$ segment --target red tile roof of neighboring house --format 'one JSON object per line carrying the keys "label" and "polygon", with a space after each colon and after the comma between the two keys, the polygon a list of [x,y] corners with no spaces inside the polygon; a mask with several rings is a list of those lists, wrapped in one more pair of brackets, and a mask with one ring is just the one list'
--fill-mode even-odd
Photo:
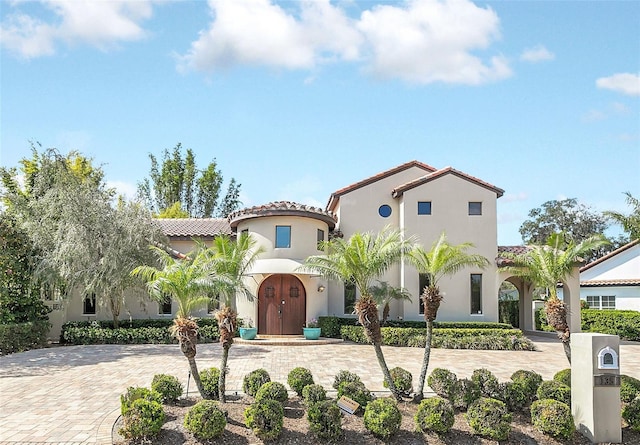
{"label": "red tile roof of neighboring house", "polygon": [[436,171],[437,169],[431,166],[416,160],[413,160],[377,174],[366,179],[360,181],[338,190],[332,193],[327,204],[327,210],[331,211],[335,210],[339,197],[354,190],[368,185],[413,167],[417,167],[430,173]]}
{"label": "red tile roof of neighboring house", "polygon": [[498,198],[504,194],[504,190],[503,190],[477,178],[455,169],[451,167],[446,167],[421,177],[395,188],[392,192],[392,196],[395,198],[402,195],[406,191],[426,183],[437,179],[446,175],[451,174],[463,179],[469,181],[496,193]]}
{"label": "red tile roof of neighboring house", "polygon": [[258,217],[273,216],[298,216],[317,219],[326,222],[331,230],[335,227],[336,221],[333,215],[326,211],[320,208],[288,201],[273,202],[263,205],[247,208],[234,212],[229,215],[228,219],[231,229],[235,229],[241,221]]}
{"label": "red tile roof of neighboring house", "polygon": [[186,238],[197,237],[210,238],[222,234],[232,235],[232,231],[227,219],[221,218],[168,218],[166,219],[154,219],[155,223],[159,225],[164,234],[168,237],[188,237]]}
{"label": "red tile roof of neighboring house", "polygon": [[640,238],[633,241],[599,258],[584,266],[580,269],[580,273],[591,268],[596,265],[601,263],[623,252],[636,245],[640,244]]}
{"label": "red tile roof of neighboring house", "polygon": [[640,278],[634,278],[630,279],[623,279],[601,280],[589,280],[580,282],[580,286],[589,287],[594,287],[617,286],[636,286],[640,285]]}
{"label": "red tile roof of neighboring house", "polygon": [[511,259],[504,256],[503,254],[505,253],[513,255],[521,255],[527,252],[530,248],[527,246],[498,246],[498,255],[496,259],[496,263],[498,267],[503,267],[511,265],[512,263]]}

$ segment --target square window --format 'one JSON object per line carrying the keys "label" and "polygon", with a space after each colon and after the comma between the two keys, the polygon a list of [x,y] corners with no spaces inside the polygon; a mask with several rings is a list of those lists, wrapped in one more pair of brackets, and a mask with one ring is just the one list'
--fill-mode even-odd
{"label": "square window", "polygon": [[291,226],[276,226],[276,233],[275,248],[291,248]]}
{"label": "square window", "polygon": [[615,296],[602,296],[601,299],[602,309],[615,309]]}
{"label": "square window", "polygon": [[431,202],[429,201],[421,201],[423,202],[418,202],[418,215],[431,215]]}
{"label": "square window", "polygon": [[159,302],[158,313],[160,315],[171,315],[172,313],[172,304],[170,300],[168,300],[163,302]]}
{"label": "square window", "polygon": [[468,205],[468,214],[471,215],[482,215],[482,202],[469,202]]}
{"label": "square window", "polygon": [[83,315],[95,315],[96,313],[96,298],[95,294],[87,294],[84,299],[83,302]]}

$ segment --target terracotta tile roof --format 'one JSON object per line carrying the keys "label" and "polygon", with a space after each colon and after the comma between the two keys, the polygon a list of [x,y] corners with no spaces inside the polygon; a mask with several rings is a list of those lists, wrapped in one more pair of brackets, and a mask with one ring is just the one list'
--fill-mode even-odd
{"label": "terracotta tile roof", "polygon": [[227,219],[221,218],[168,218],[166,219],[154,219],[155,223],[159,225],[164,234],[168,237],[203,237],[207,238],[222,234],[231,235],[232,231]]}
{"label": "terracotta tile roof", "polygon": [[636,245],[640,244],[640,239],[637,239],[603,256],[584,266],[580,270],[580,272],[587,270],[594,266],[603,262],[623,252]]}
{"label": "terracotta tile roof", "polygon": [[452,168],[453,167],[446,167],[411,181],[396,188],[392,192],[392,196],[395,198],[402,195],[406,191],[449,174],[452,174],[458,177],[466,180],[488,189],[496,193],[498,198],[504,194],[504,190],[470,175]]}
{"label": "terracotta tile roof", "polygon": [[298,216],[318,219],[327,223],[330,229],[334,229],[336,222],[335,217],[330,213],[320,208],[298,203],[287,201],[278,201],[263,205],[247,208],[234,212],[229,215],[228,219],[231,229],[235,229],[241,221],[258,217],[273,216]]}
{"label": "terracotta tile roof", "polygon": [[431,166],[416,160],[413,160],[377,174],[366,179],[360,181],[338,190],[332,193],[327,204],[327,208],[329,211],[333,211],[337,204],[339,197],[354,190],[368,185],[413,167],[417,167],[430,173],[436,171],[437,169]]}
{"label": "terracotta tile roof", "polygon": [[631,278],[629,279],[624,279],[602,280],[589,280],[580,282],[580,286],[585,287],[593,287],[616,286],[640,286],[640,278]]}
{"label": "terracotta tile roof", "polygon": [[496,263],[498,267],[503,267],[511,265],[512,263],[511,259],[506,257],[502,254],[506,253],[512,255],[521,255],[529,251],[529,246],[498,246],[498,255],[496,259]]}

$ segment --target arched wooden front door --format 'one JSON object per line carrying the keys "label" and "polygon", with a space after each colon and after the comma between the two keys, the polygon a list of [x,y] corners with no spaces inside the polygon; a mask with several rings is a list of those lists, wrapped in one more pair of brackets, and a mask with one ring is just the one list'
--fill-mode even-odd
{"label": "arched wooden front door", "polygon": [[306,295],[304,287],[299,279],[293,275],[285,274],[276,274],[270,276],[261,283],[258,295],[258,333],[268,335],[294,335],[301,334],[305,323],[306,305]]}

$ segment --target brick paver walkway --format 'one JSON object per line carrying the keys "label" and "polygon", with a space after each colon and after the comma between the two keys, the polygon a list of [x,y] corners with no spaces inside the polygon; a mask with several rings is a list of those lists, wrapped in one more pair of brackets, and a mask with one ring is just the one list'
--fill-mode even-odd
{"label": "brick paver walkway", "polygon": [[[49,348],[0,357],[0,445],[17,444],[111,444],[111,427],[119,414],[119,396],[130,386],[149,386],[154,373],[167,373],[177,376],[186,386],[188,374],[187,362],[176,345],[96,345]],[[242,379],[247,372],[262,367],[267,369],[273,380],[286,383],[287,374],[293,367],[302,366],[312,370],[316,382],[329,389],[338,370],[347,369],[360,375],[371,391],[384,391],[381,373],[371,345],[340,344],[305,346],[271,346],[236,344],[230,349],[228,391],[241,391]],[[436,349],[432,351],[429,370],[444,366],[462,377],[469,377],[474,369],[485,367],[493,371],[501,381],[508,379],[512,372],[519,369],[532,369],[549,380],[555,372],[569,366],[556,339],[533,338],[539,350],[534,352],[482,351]],[[420,372],[423,350],[418,348],[403,348],[383,347],[389,367],[400,366],[414,374],[414,384]],[[623,343],[621,347],[621,372],[640,379],[640,343]],[[200,369],[219,365],[221,349],[218,344],[198,345],[197,361]],[[191,380],[189,391],[193,393],[196,387]]]}

